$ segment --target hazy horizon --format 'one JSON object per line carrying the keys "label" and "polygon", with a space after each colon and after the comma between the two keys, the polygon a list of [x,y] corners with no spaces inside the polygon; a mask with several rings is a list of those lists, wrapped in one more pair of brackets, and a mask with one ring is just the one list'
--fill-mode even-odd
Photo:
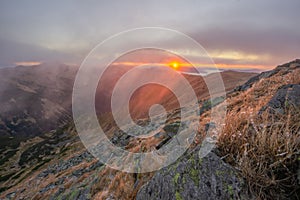
{"label": "hazy horizon", "polygon": [[[256,71],[262,71],[272,69],[278,65],[296,59],[300,50],[300,28],[296,20],[300,17],[298,10],[300,2],[295,0],[284,2],[278,0],[274,1],[253,1],[231,0],[226,2],[208,1],[202,2],[192,1],[188,2],[176,1],[167,1],[161,2],[157,1],[145,2],[138,1],[122,2],[107,2],[101,1],[88,3],[79,1],[53,1],[49,2],[31,1],[22,2],[12,1],[1,3],[0,14],[0,50],[1,54],[0,61],[0,67],[14,66],[19,64],[27,65],[53,62],[79,65],[85,57],[96,45],[112,35],[130,29],[141,27],[162,27],[177,30],[191,37],[201,44],[208,52],[219,68]],[[187,49],[179,49],[184,51]]]}

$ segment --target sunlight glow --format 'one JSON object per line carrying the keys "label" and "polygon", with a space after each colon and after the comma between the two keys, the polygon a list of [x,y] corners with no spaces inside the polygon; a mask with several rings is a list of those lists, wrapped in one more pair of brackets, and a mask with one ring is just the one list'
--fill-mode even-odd
{"label": "sunlight glow", "polygon": [[40,65],[41,63],[42,62],[34,61],[24,61],[22,62],[15,62],[14,64],[18,66],[29,66]]}
{"label": "sunlight glow", "polygon": [[[256,70],[263,71],[272,69],[275,66],[269,65],[250,64],[234,64],[220,63],[216,63],[215,66],[216,67],[219,69],[228,69],[237,70],[235,69],[242,70],[247,70],[247,69],[251,70],[255,69]],[[153,63],[154,65],[159,66],[165,66],[170,67],[176,70],[179,70],[179,68],[189,67],[208,68],[214,68],[214,66],[211,66],[205,63],[194,63],[194,65],[191,64],[186,62],[180,62],[170,61],[172,62]],[[149,64],[150,63],[138,62],[115,62],[111,64],[117,66],[136,66]]]}
{"label": "sunlight glow", "polygon": [[178,62],[172,62],[171,65],[174,69],[177,69],[179,66]]}

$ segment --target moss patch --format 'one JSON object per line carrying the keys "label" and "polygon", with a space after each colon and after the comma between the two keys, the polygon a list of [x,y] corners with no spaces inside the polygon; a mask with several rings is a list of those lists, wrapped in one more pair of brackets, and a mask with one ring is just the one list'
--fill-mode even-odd
{"label": "moss patch", "polygon": [[179,192],[177,190],[175,194],[175,199],[178,200],[182,200],[182,198]]}
{"label": "moss patch", "polygon": [[233,186],[232,185],[228,185],[227,188],[228,193],[232,198],[234,194]]}
{"label": "moss patch", "polygon": [[190,174],[191,178],[198,187],[199,185],[199,171],[196,169],[191,169]]}
{"label": "moss patch", "polygon": [[176,173],[173,179],[175,185],[179,184],[178,183],[178,180],[180,176],[180,174],[178,173]]}

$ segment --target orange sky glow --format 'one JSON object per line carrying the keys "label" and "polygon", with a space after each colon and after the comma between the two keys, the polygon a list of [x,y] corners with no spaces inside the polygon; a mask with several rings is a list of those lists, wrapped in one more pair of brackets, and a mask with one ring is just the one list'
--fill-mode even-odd
{"label": "orange sky glow", "polygon": [[[178,69],[181,67],[214,67],[212,66],[208,66],[207,64],[199,63],[195,63],[193,66],[191,63],[175,61],[170,61],[172,62],[151,63],[147,62],[115,62],[111,65],[120,66],[137,66],[153,64],[157,66],[166,66]],[[220,69],[253,69],[262,71],[269,70],[274,68],[274,66],[265,65],[261,65],[243,64],[230,64],[216,63],[215,66],[216,67]]]}

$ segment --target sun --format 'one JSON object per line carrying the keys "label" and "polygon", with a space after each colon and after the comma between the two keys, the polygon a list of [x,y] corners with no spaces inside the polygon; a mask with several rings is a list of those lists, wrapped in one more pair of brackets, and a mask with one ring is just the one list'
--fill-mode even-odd
{"label": "sun", "polygon": [[177,69],[179,67],[179,63],[177,62],[171,62],[170,65],[172,68]]}

